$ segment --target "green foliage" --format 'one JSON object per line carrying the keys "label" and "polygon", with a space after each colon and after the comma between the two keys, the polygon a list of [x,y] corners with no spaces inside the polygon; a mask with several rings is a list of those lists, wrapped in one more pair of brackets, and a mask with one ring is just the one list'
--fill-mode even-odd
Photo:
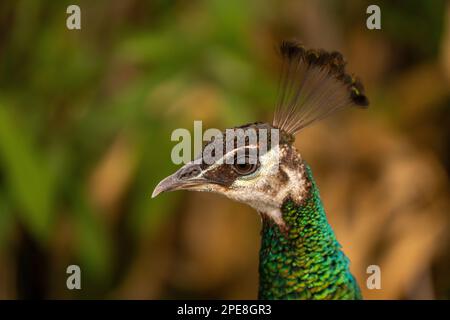
{"label": "green foliage", "polygon": [[25,133],[18,123],[10,110],[1,104],[0,109],[0,154],[2,166],[4,169],[8,194],[17,206],[17,211],[23,224],[29,227],[31,231],[40,241],[44,241],[48,236],[51,229],[51,224],[54,213],[55,187],[54,180],[54,176],[47,165],[41,157],[42,155],[35,151],[32,144],[29,140],[29,134]]}
{"label": "green foliage", "polygon": [[[171,2],[162,1],[139,5],[134,11],[127,7],[119,14],[122,23],[114,21],[114,4],[82,2],[82,31],[68,31],[65,26],[67,2],[20,1],[16,7],[9,2],[0,3],[1,20],[9,26],[10,36],[3,40],[0,69],[0,211],[0,239],[6,239],[14,223],[21,222],[37,241],[46,244],[57,233],[58,223],[63,215],[71,223],[73,250],[69,254],[71,261],[79,262],[90,280],[104,286],[112,281],[116,256],[115,235],[104,217],[113,214],[121,216],[127,232],[137,239],[157,232],[177,206],[179,195],[171,194],[151,201],[150,194],[157,182],[175,168],[170,162],[170,151],[174,143],[170,141],[171,131],[179,127],[191,128],[194,120],[200,120],[202,110],[212,115],[210,125],[223,126],[251,121],[273,102],[274,87],[269,75],[262,74],[257,62],[249,59],[251,45],[246,40],[250,22],[247,16],[258,17],[258,11],[249,4],[244,5],[239,1],[207,1],[195,4],[181,4],[186,10],[175,10]],[[131,147],[126,151],[135,160],[123,198],[115,200],[118,209],[98,207],[89,187],[93,176],[101,166],[111,147],[119,136],[124,136]],[[213,106],[202,106],[201,101],[170,112],[184,96],[188,96],[194,89],[215,96]],[[190,107],[201,112],[191,113]],[[122,166],[114,169],[123,172]]]}

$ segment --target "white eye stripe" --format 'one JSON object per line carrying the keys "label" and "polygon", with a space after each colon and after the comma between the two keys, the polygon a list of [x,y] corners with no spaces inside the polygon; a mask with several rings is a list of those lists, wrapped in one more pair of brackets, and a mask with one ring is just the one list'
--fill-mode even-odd
{"label": "white eye stripe", "polygon": [[[246,146],[231,150],[216,161],[210,166],[210,167],[218,165],[225,163],[226,164],[234,164],[235,162],[235,156],[236,154],[240,155],[240,157],[245,156],[245,150],[248,149],[254,150],[258,151],[258,146],[252,146]],[[251,152],[250,154],[255,160],[258,157],[257,152]]]}
{"label": "white eye stripe", "polygon": [[[259,147],[257,146],[252,145],[250,146],[245,146],[235,149],[234,149],[227,153],[225,155],[209,166],[204,170],[202,172],[199,177],[201,177],[205,174],[215,169],[219,166],[225,163],[225,164],[233,164],[235,163],[234,159],[234,155],[239,151],[243,149],[256,149]],[[229,163],[226,162],[227,159],[231,159]],[[258,158],[257,156],[256,159]]]}

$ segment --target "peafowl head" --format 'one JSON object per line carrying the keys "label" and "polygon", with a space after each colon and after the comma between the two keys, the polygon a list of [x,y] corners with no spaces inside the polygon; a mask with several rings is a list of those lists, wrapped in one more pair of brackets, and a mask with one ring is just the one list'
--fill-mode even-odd
{"label": "peafowl head", "polygon": [[302,159],[293,144],[296,133],[318,120],[325,118],[336,111],[351,106],[367,107],[368,103],[362,84],[358,79],[345,72],[345,61],[340,53],[321,50],[306,50],[296,42],[283,42],[279,49],[283,59],[279,95],[272,124],[257,122],[226,130],[204,146],[202,154],[159,183],[153,192],[152,198],[165,191],[186,190],[212,192],[224,195],[234,200],[245,203],[271,218],[280,226],[284,224],[280,208],[287,197],[299,204],[307,194],[311,182],[307,179]]}

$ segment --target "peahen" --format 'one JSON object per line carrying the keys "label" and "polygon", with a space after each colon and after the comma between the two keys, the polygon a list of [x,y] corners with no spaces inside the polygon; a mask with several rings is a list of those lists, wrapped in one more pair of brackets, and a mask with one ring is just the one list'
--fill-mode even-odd
{"label": "peahen", "polygon": [[[259,122],[226,130],[222,136],[217,135],[203,150],[213,150],[207,159],[205,152],[159,183],[153,192],[152,198],[163,192],[182,189],[218,193],[251,206],[261,214],[262,224],[259,273],[259,299],[361,299],[361,293],[357,283],[349,270],[349,260],[342,251],[329,224],[310,168],[302,158],[293,145],[295,134],[312,123],[326,117],[337,110],[350,106],[367,107],[368,103],[361,81],[345,72],[345,61],[340,53],[321,50],[307,50],[297,42],[283,42],[279,48],[283,61],[278,102],[272,125]],[[231,147],[217,157],[217,151],[229,144],[226,136],[238,132],[256,132],[257,141],[244,135],[243,143],[239,144],[239,135],[233,136]],[[251,156],[252,150],[257,152],[256,158]],[[267,133],[268,141],[263,140],[263,134]],[[267,150],[261,150],[265,141]]]}

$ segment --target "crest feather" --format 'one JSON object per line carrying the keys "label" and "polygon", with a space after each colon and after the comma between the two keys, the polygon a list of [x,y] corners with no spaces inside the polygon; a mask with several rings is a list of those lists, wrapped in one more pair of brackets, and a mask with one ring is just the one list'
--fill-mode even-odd
{"label": "crest feather", "polygon": [[364,108],[368,106],[369,102],[364,92],[364,88],[360,80],[354,76],[346,73],[345,68],[346,63],[342,55],[338,52],[329,52],[322,50],[307,50],[298,42],[284,41],[280,47],[280,53],[283,59],[283,63],[281,75],[278,100],[274,118],[273,125],[289,134],[293,135],[312,123],[327,117],[336,111],[351,106]]}

